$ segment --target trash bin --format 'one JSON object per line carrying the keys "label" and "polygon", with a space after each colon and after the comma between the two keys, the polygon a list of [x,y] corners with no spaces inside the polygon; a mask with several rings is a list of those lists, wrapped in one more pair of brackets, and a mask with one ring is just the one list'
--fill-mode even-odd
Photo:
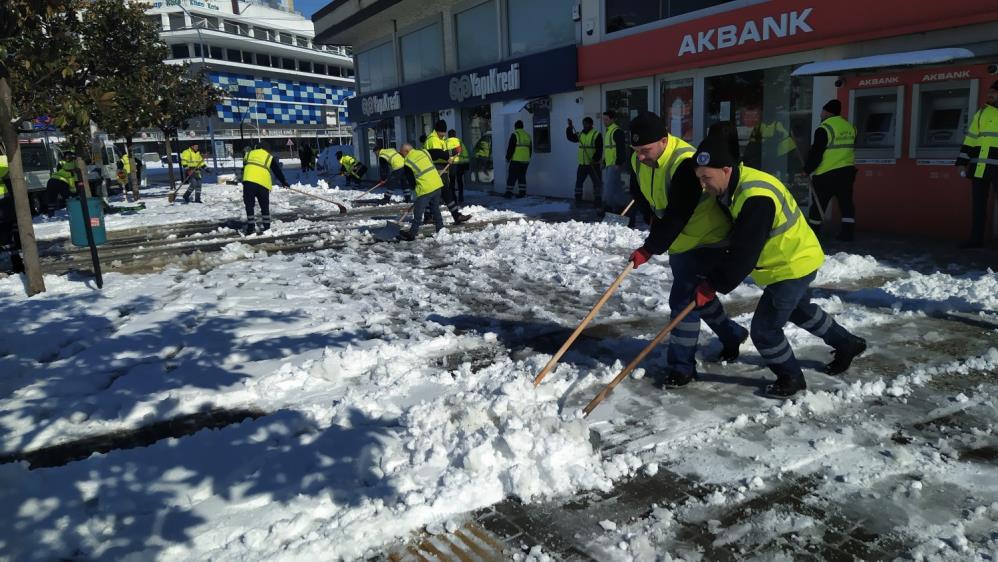
{"label": "trash bin", "polygon": [[[73,245],[81,247],[88,246],[85,224],[80,200],[76,196],[67,200],[67,208],[70,219],[71,240]],[[106,235],[102,202],[99,198],[88,198],[87,201],[91,227],[95,244],[100,245],[106,243]]]}

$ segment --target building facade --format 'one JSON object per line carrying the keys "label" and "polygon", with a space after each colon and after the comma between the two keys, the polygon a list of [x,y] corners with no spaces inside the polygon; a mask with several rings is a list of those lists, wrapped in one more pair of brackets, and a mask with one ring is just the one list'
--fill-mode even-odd
{"label": "building facade", "polygon": [[842,101],[843,115],[858,128],[856,151],[858,174],[855,189],[858,229],[957,240],[969,234],[970,186],[954,165],[968,120],[981,105],[985,91],[998,76],[998,3],[981,0],[953,0],[945,3],[847,0],[832,2],[802,2],[795,0],[680,2],[673,0],[581,0],[583,39],[579,51],[579,86],[585,91],[585,114],[593,115],[608,107],[625,116],[649,109],[666,117],[672,133],[698,143],[712,123],[730,120],[737,126],[745,161],[783,178],[802,202],[809,201],[806,176],[799,175],[823,106],[831,98]]}
{"label": "building facade", "polygon": [[[578,123],[582,116],[582,92],[576,87],[578,26],[575,0],[533,2],[526,0],[384,0],[356,2],[337,0],[314,15],[317,43],[353,46],[357,75],[358,96],[349,101],[349,118],[356,124],[355,143],[369,148],[357,152],[369,163],[374,160],[373,147],[377,139],[398,145],[408,141],[418,146],[420,135],[428,134],[439,118],[455,129],[471,152],[489,156],[474,159],[472,178],[504,185],[506,144],[516,121],[521,119],[533,139],[534,154],[527,174],[531,193],[570,197],[574,184],[575,146],[564,141],[564,124],[569,117]],[[475,173],[475,164],[483,164],[481,173]]]}
{"label": "building facade", "polygon": [[[213,152],[221,156],[241,155],[243,147],[259,138],[270,147],[291,150],[303,143],[323,145],[349,142],[352,132],[345,101],[354,94],[353,62],[348,48],[315,45],[312,21],[291,10],[294,5],[289,2],[250,3],[243,0],[236,1],[167,0],[152,2],[146,14],[161,30],[160,35],[170,50],[168,63],[191,63],[194,71],[203,67],[212,83],[223,91],[223,100],[210,119],[192,121],[190,128],[178,134],[182,143],[198,140],[208,147],[212,133],[216,143]],[[146,140],[157,141],[158,132],[145,133]]]}

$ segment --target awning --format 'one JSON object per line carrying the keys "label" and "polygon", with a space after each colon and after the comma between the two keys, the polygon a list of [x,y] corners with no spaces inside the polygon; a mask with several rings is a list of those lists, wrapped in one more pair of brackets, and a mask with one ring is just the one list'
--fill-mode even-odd
{"label": "awning", "polygon": [[942,48],[871,56],[833,61],[825,61],[806,64],[794,70],[791,76],[837,75],[843,71],[882,68],[914,66],[943,63],[961,59],[972,58],[976,55],[970,50],[963,48]]}
{"label": "awning", "polygon": [[503,103],[498,113],[503,114],[516,114],[528,109],[529,105],[537,100],[544,99],[548,96],[539,96],[526,99],[517,99],[509,101]]}

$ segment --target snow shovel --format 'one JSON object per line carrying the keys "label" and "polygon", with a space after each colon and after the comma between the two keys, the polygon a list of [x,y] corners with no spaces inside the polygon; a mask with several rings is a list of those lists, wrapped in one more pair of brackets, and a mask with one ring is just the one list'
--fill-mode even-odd
{"label": "snow shovel", "polygon": [[[406,215],[414,209],[415,205],[414,203],[404,210],[396,221],[387,220],[385,227],[372,231],[376,238],[383,241],[394,240],[399,236],[402,230],[401,222]],[[447,172],[451,164],[449,163],[439,172],[441,175]]]}
{"label": "snow shovel", "polygon": [[585,328],[593,319],[597,313],[619,287],[622,282],[634,268],[634,263],[629,261],[627,266],[618,276],[597,302],[571,335],[537,375],[534,380],[535,387],[540,384],[543,379],[554,367],[560,359]]}
{"label": "snow shovel", "polygon": [[377,183],[371,188],[362,194],[361,197],[364,197],[383,185],[387,180],[382,180]]}
{"label": "snow shovel", "polygon": [[286,187],[285,189],[316,199],[329,203],[333,204],[337,206],[340,214],[347,214],[347,210],[345,206],[333,200],[322,197],[303,191],[295,189],[290,187]]}
{"label": "snow shovel", "polygon": [[168,203],[174,203],[176,199],[177,194],[182,186],[187,183],[196,170],[192,169],[187,175],[183,181],[173,190],[168,193]]}
{"label": "snow shovel", "polygon": [[621,381],[625,379],[656,346],[663,341],[674,328],[696,307],[696,301],[694,300],[675,317],[635,358],[602,390],[595,396],[583,410],[585,418],[589,415]]}
{"label": "snow shovel", "polygon": [[633,205],[636,202],[632,199],[620,214],[608,213],[605,214],[602,222],[606,224],[625,226],[629,225],[630,219],[626,215]]}

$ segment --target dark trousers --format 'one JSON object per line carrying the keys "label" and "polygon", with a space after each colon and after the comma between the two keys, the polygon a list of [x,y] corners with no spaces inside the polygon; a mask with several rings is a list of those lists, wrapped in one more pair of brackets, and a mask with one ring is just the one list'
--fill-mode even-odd
{"label": "dark trousers", "polygon": [[[686,374],[695,374],[696,370],[695,354],[697,350],[701,319],[717,334],[723,344],[732,344],[744,340],[748,331],[730,319],[719,300],[715,298],[703,307],[693,310],[674,328],[669,337],[667,356],[670,367],[674,370]],[[723,249],[698,248],[677,254],[670,254],[669,261],[673,276],[669,300],[672,319],[693,300],[696,286],[700,281],[700,276],[711,270],[724,256]]]}
{"label": "dark trousers", "polygon": [[821,214],[827,207],[832,198],[838,198],[842,223],[839,238],[849,240],[853,238],[855,223],[855,208],[853,198],[853,189],[857,171],[856,167],[845,167],[836,169],[813,177],[813,186],[817,201],[812,202],[809,211],[808,221],[816,232],[820,232],[822,224]]}
{"label": "dark trousers", "polygon": [[20,255],[21,244],[17,224],[15,205],[13,195],[10,191],[10,185],[9,180],[5,177],[5,181],[8,187],[8,196],[0,200],[0,246],[6,246],[10,254],[13,273],[20,273],[24,271],[23,261]]}
{"label": "dark trousers", "polygon": [[986,221],[988,212],[989,184],[998,198],[998,172],[994,172],[990,178],[971,178],[972,194],[972,216],[971,241],[977,243],[983,243],[986,229]]}
{"label": "dark trousers", "polygon": [[351,172],[346,173],[345,186],[349,186],[353,182],[358,188],[361,184],[361,180],[368,170],[365,164],[358,163]]}
{"label": "dark trousers", "polygon": [[789,321],[819,338],[835,349],[845,344],[850,334],[816,304],[811,303],[809,286],[816,276],[815,272],[801,278],[781,281],[765,287],[752,319],[750,334],[753,342],[761,356],[779,380],[798,381],[803,379],[803,372],[783,331],[784,326]]}
{"label": "dark trousers", "polygon": [[527,186],[527,181],[526,176],[529,162],[510,161],[508,165],[507,182],[506,194],[512,194],[514,185],[518,185],[518,194],[525,197]]}
{"label": "dark trousers", "polygon": [[450,171],[450,186],[451,190],[456,196],[458,203],[464,203],[464,190],[465,186],[464,181],[464,175],[468,168],[468,164],[458,164],[456,163],[451,165]]}
{"label": "dark trousers", "polygon": [[584,182],[587,177],[592,180],[594,196],[594,201],[598,206],[602,206],[602,180],[599,168],[597,164],[590,164],[586,165],[580,164],[577,169],[575,189],[575,200],[580,201],[583,197],[583,188]]}
{"label": "dark trousers", "polygon": [[[450,175],[451,168],[445,173],[441,173],[441,178],[443,182],[443,186],[441,195],[444,203],[454,218],[460,213],[460,207],[451,184]],[[440,166],[438,171],[442,172],[444,167]]]}
{"label": "dark trousers", "polygon": [[384,187],[388,189],[399,189],[402,193],[406,201],[411,200],[413,189],[409,182],[408,176],[403,169],[392,171],[388,171],[386,176],[382,178],[385,182]]}
{"label": "dark trousers", "polygon": [[260,207],[261,217],[260,223],[262,232],[269,229],[271,220],[269,210],[269,202],[270,190],[259,184],[252,182],[243,182],[243,198],[247,216],[247,230],[253,230],[256,224],[255,217],[255,203],[259,203]]}
{"label": "dark trousers", "polygon": [[185,169],[183,172],[188,179],[190,185],[183,195],[184,201],[189,201],[190,197],[193,191],[195,198],[195,202],[201,202],[201,194],[202,186],[201,171],[194,171],[192,174],[190,170]]}
{"label": "dark trousers", "polygon": [[439,232],[444,226],[443,218],[440,211],[441,197],[443,189],[437,189],[430,193],[420,196],[416,198],[413,210],[413,220],[409,231],[414,237],[418,235],[418,231],[423,221],[424,213],[429,212],[432,216],[435,228]]}

